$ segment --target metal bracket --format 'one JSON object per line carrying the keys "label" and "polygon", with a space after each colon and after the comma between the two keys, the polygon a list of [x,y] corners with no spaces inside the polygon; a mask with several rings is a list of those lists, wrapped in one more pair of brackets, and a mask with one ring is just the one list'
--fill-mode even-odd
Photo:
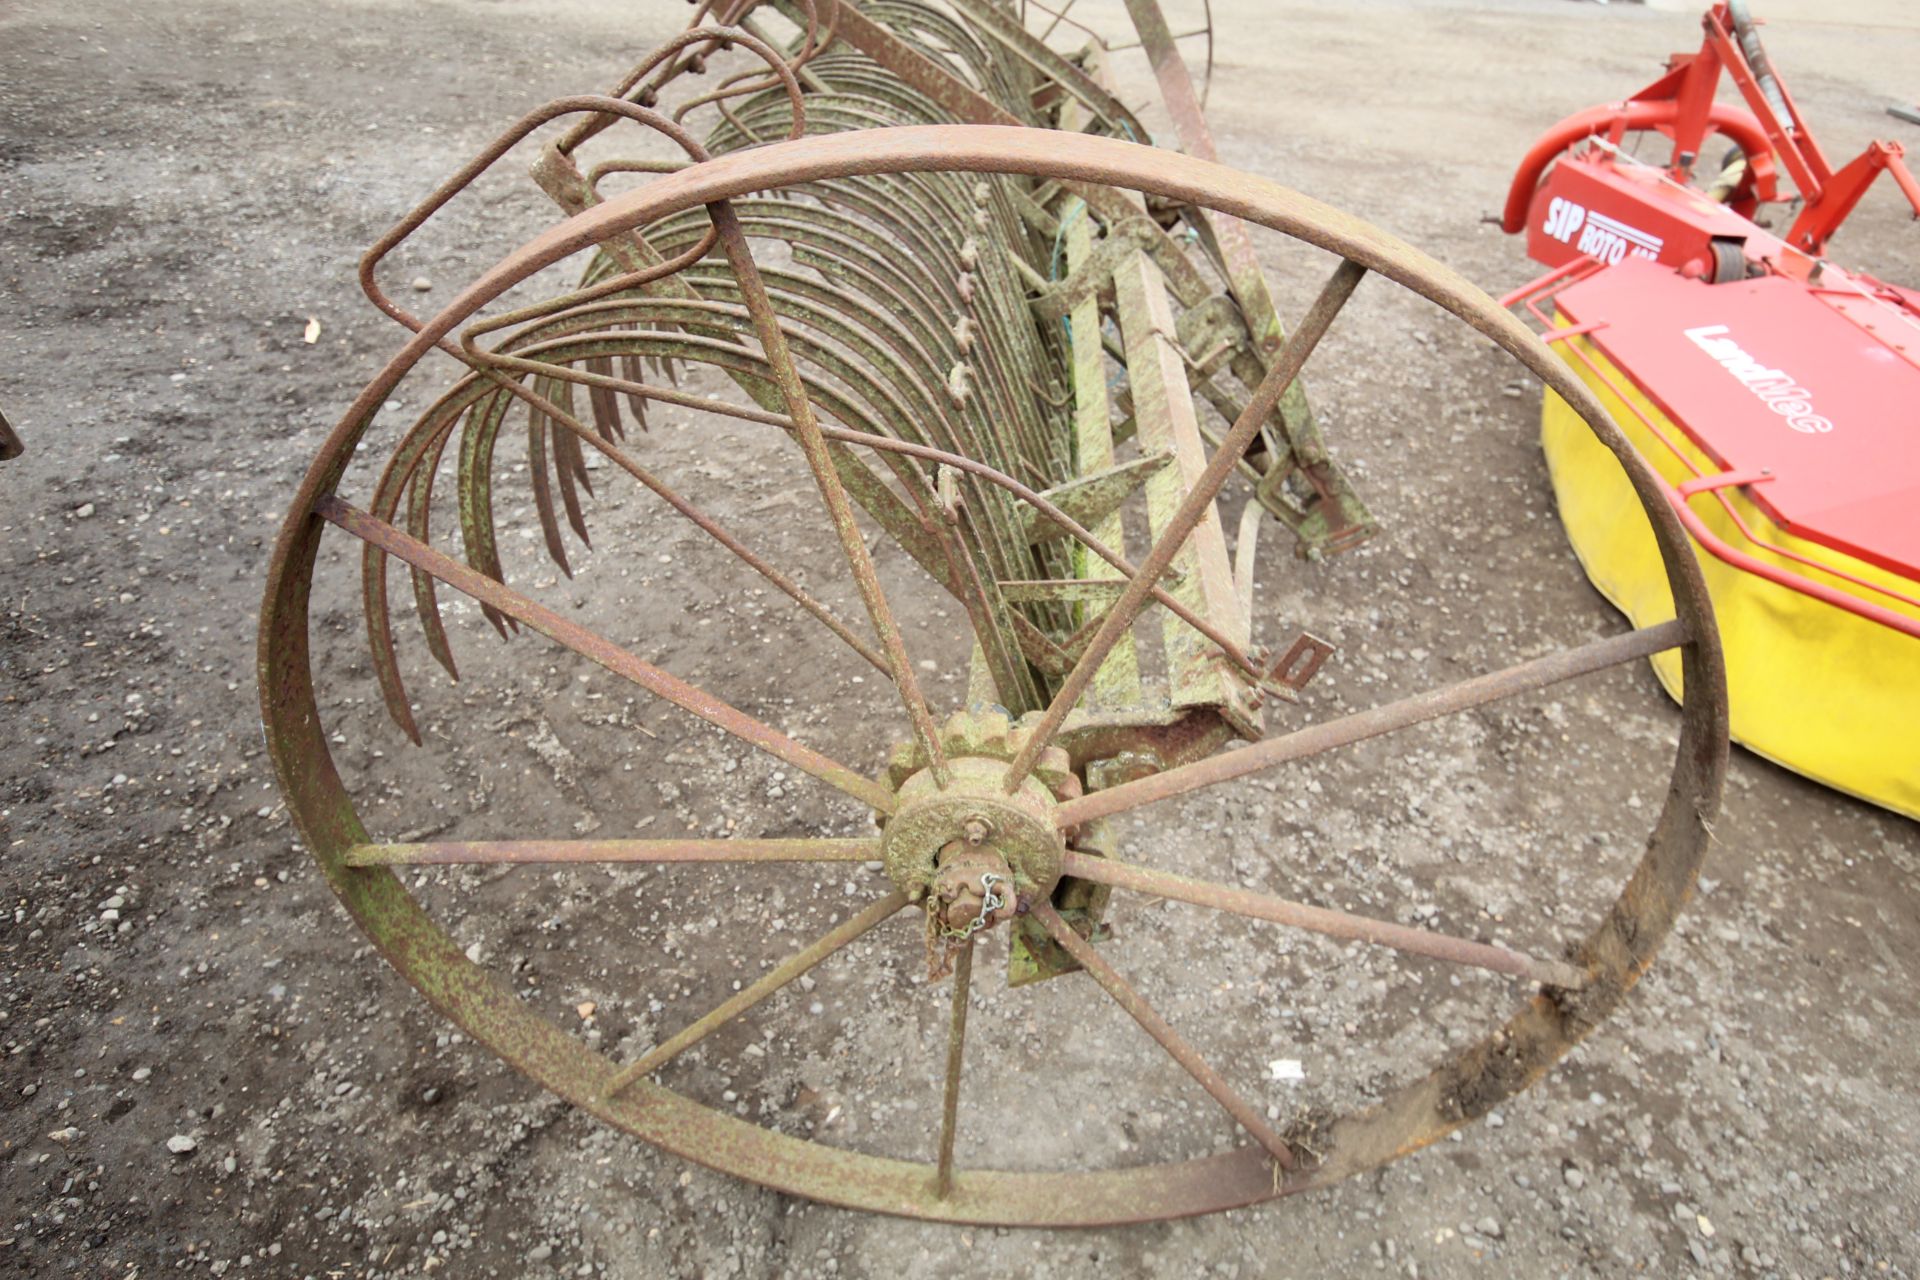
{"label": "metal bracket", "polygon": [[1266,673],[1265,682],[1295,694],[1301,690],[1316,676],[1328,657],[1335,653],[1335,646],[1304,631]]}

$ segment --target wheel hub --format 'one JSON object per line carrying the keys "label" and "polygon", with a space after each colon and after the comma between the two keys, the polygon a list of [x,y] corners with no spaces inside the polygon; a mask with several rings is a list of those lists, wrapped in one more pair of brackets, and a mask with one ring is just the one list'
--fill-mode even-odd
{"label": "wheel hub", "polygon": [[[942,788],[929,767],[911,774],[898,789],[898,807],[885,825],[882,848],[887,875],[916,902],[933,894],[946,914],[963,909],[968,896],[984,900],[980,876],[987,874],[1003,875],[1011,879],[1014,900],[1023,905],[1050,891],[1060,875],[1065,839],[1053,820],[1056,798],[1045,784],[1031,775],[1011,794],[1003,790],[1009,769],[1005,761],[983,756],[949,756],[947,785]],[[1014,914],[1012,900],[989,924]]]}

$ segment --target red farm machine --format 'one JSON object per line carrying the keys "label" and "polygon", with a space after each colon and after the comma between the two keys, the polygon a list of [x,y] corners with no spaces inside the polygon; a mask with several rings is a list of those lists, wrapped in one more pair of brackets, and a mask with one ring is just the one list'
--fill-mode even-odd
{"label": "red farm machine", "polygon": [[[1732,738],[1786,767],[1909,816],[1920,817],[1920,519],[1920,292],[1830,260],[1828,243],[1882,174],[1920,217],[1920,191],[1897,143],[1877,140],[1837,170],[1829,161],[1768,57],[1744,0],[1709,8],[1699,51],[1673,55],[1664,74],[1636,94],[1562,119],[1533,146],[1514,177],[1501,223],[1548,272],[1504,300],[1530,310],[1549,342],[1623,427],[1700,551],[1726,649]],[[1672,616],[1660,555],[1628,476],[1586,437],[1577,415],[1549,391],[1543,410],[1542,438],[1565,528],[1592,582],[1639,626]],[[1627,143],[1657,136],[1669,150],[1664,164],[1639,161]],[[1655,657],[1654,670],[1676,698],[1682,686],[1678,664]]]}

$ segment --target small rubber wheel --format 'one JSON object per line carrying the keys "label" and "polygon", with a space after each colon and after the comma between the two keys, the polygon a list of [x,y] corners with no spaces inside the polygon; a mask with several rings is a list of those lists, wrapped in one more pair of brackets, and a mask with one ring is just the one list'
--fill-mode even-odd
{"label": "small rubber wheel", "polygon": [[1712,258],[1711,282],[1718,284],[1747,279],[1747,263],[1742,242],[1716,239],[1711,242]]}

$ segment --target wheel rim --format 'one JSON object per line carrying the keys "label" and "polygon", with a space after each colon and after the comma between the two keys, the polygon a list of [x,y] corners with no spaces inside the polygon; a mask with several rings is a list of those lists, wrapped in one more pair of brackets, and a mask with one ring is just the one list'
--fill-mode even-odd
{"label": "wheel rim", "polygon": [[[310,467],[276,545],[262,616],[259,663],[268,744],[290,808],[336,895],[386,958],[443,1013],[519,1071],[606,1122],[698,1163],[790,1193],[853,1208],[958,1222],[1081,1226],[1184,1216],[1244,1205],[1332,1182],[1428,1144],[1531,1083],[1604,1017],[1645,969],[1691,890],[1718,803],[1726,750],[1724,677],[1708,599],[1683,532],[1654,480],[1589,391],[1535,337],[1462,278],[1371,227],[1262,179],[1191,158],[1107,138],[1077,137],[1067,149],[1052,131],[957,125],[878,129],[770,144],[671,174],[556,226],[489,271],[429,324],[363,390]],[[339,523],[333,492],[373,414],[432,345],[513,284],[620,231],[753,192],[849,175],[922,171],[1058,176],[1134,190],[1229,213],[1330,251],[1429,299],[1496,342],[1576,410],[1627,469],[1665,559],[1684,643],[1685,705],[1675,773],[1651,840],[1619,900],[1580,949],[1589,979],[1579,992],[1546,991],[1525,1002],[1505,1024],[1369,1108],[1332,1123],[1316,1143],[1319,1157],[1282,1175],[1260,1144],[1185,1162],[1083,1172],[1035,1173],[961,1170],[941,1195],[934,1165],[871,1156],[790,1137],[736,1119],[645,1081],[608,1096],[618,1067],[536,1012],[465,955],[386,868],[347,865],[346,851],[369,840],[333,762],[314,691],[308,636],[308,591],[327,511]]]}

